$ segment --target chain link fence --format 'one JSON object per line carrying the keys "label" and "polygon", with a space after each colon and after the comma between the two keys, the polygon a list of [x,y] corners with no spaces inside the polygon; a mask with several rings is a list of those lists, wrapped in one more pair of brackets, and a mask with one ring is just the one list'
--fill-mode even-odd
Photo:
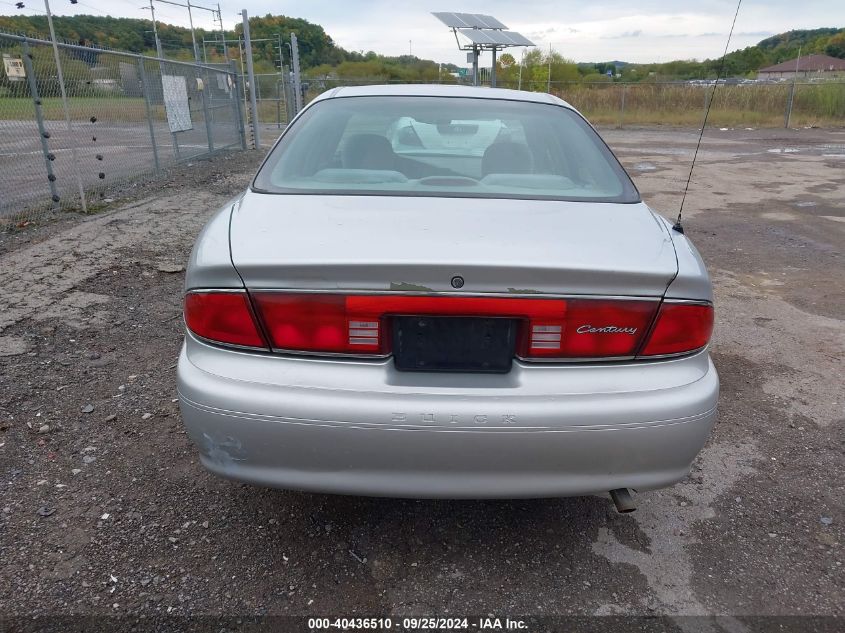
{"label": "chain link fence", "polygon": [[5,223],[36,219],[58,209],[95,209],[108,194],[143,174],[156,173],[171,164],[229,149],[246,149],[240,81],[234,67],[190,64],[57,42],[59,68],[52,42],[0,33],[0,54],[3,64],[0,74],[0,221]]}
{"label": "chain link fence", "polygon": [[[637,83],[605,82],[569,82],[523,79],[511,80],[500,78],[497,87],[551,93],[564,99],[578,109],[594,124],[622,127],[626,125],[657,125],[700,126],[709,101],[713,101],[708,125],[723,127],[801,127],[805,126],[832,127],[845,127],[845,82],[835,81],[818,82],[742,83],[719,83],[714,94],[712,82],[641,82]],[[307,102],[326,90],[336,87],[408,82],[395,82],[382,77],[306,77],[302,81]],[[418,82],[471,85],[471,78],[450,78],[437,82]]]}
{"label": "chain link fence", "polygon": [[274,125],[278,129],[282,129],[294,115],[294,102],[292,90],[293,82],[287,69],[280,73],[255,73],[258,113],[259,123]]}

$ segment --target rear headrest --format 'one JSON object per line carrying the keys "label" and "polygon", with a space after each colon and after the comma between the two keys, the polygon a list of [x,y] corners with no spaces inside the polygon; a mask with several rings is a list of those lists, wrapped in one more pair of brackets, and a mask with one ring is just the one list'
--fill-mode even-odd
{"label": "rear headrest", "polygon": [[342,151],[342,160],[344,167],[355,169],[396,170],[396,156],[389,141],[383,136],[376,134],[360,134],[350,137],[346,142]]}
{"label": "rear headrest", "polygon": [[533,172],[533,157],[527,145],[520,143],[508,141],[494,142],[485,150],[482,160],[482,176],[495,173],[521,174]]}

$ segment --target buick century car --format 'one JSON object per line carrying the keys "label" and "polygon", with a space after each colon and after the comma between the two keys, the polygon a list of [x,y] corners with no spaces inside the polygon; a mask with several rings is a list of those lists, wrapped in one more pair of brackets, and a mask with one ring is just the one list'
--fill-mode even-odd
{"label": "buick century car", "polygon": [[609,492],[623,512],[633,507],[629,491],[666,487],[684,478],[715,422],[719,379],[707,351],[713,323],[712,287],[700,256],[688,239],[643,202],[631,179],[591,125],[567,103],[547,94],[452,86],[373,86],[333,89],[302,110],[271,150],[247,191],[214,215],[197,240],[187,269],[184,308],[187,331],[178,366],[178,389],[183,420],[205,466],[218,475],[259,485],[322,492],[385,496],[469,498],[566,496]]}

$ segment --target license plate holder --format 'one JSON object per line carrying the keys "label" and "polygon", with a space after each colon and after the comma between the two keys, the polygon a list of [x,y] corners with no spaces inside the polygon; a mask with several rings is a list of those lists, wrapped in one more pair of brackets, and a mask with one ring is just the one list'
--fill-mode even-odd
{"label": "license plate holder", "polygon": [[456,317],[398,316],[393,318],[393,354],[396,368],[401,371],[503,373],[510,371],[515,351],[518,320],[495,317]]}

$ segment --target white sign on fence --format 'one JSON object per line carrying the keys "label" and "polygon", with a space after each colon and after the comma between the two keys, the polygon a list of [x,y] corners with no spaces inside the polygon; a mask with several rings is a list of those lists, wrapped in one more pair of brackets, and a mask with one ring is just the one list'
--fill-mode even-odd
{"label": "white sign on fence", "polygon": [[10,81],[19,81],[25,79],[26,75],[25,68],[21,58],[16,58],[7,54],[3,54],[3,61],[6,74]]}
{"label": "white sign on fence", "polygon": [[229,83],[230,80],[228,75],[223,73],[217,73],[216,76],[218,89],[228,93],[230,88]]}
{"label": "white sign on fence", "polygon": [[161,75],[163,94],[169,128],[172,133],[189,130],[193,129],[190,112],[190,107],[188,98],[185,78],[182,76],[175,76]]}

